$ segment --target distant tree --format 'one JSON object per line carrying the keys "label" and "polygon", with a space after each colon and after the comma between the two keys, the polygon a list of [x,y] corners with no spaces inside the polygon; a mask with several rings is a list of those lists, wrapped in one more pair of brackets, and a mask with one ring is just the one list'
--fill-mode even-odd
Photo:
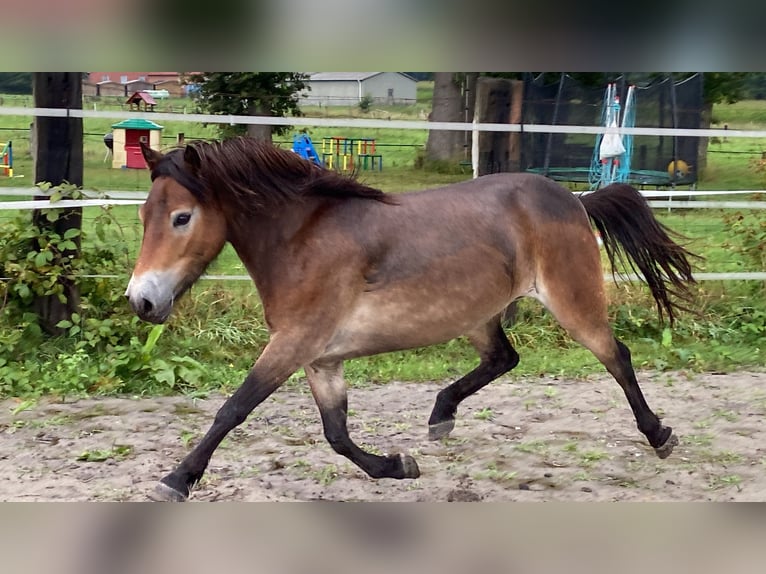
{"label": "distant tree", "polygon": [[750,72],[745,79],[745,85],[744,94],[742,99],[753,100],[766,100],[766,74],[762,72]]}
{"label": "distant tree", "polygon": [[[299,106],[299,93],[308,87],[306,74],[287,72],[202,72],[187,76],[187,82],[195,84],[198,89],[196,97],[201,110],[214,114],[224,114],[281,117],[288,115],[297,116],[302,115]],[[272,133],[283,134],[291,128],[285,126],[253,125],[231,125],[220,124],[221,136],[246,135],[260,140],[271,141]]]}
{"label": "distant tree", "polygon": [[428,81],[433,80],[434,72],[403,72],[417,81]]}
{"label": "distant tree", "polygon": [[32,94],[32,72],[2,72],[0,75],[0,93],[15,94]]}
{"label": "distant tree", "polygon": [[744,99],[752,99],[759,100],[766,99],[766,73],[760,72],[756,72],[752,73],[748,73],[745,83],[745,88]]}

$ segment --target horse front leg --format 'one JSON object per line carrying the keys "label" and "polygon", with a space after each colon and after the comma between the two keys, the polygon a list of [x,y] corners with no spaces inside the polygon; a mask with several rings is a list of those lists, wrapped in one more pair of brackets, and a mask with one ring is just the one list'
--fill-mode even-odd
{"label": "horse front leg", "polygon": [[191,488],[201,479],[214,452],[229,432],[244,421],[250,413],[274,391],[294,372],[300,367],[301,359],[295,355],[294,347],[288,341],[273,337],[240,387],[224,403],[218,411],[209,430],[197,445],[170,474],[161,479],[155,490],[153,498],[157,500],[181,502],[188,498]]}
{"label": "horse front leg", "polygon": [[347,388],[343,376],[342,361],[317,361],[306,367],[305,372],[320,413],[326,438],[335,452],[346,457],[358,466],[372,478],[414,479],[419,477],[420,473],[417,463],[411,456],[402,454],[379,456],[364,451],[355,444],[350,437],[347,428]]}

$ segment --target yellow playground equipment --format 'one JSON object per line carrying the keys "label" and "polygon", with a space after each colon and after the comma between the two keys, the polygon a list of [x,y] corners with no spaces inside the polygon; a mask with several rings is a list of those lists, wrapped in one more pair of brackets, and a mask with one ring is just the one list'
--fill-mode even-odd
{"label": "yellow playground equipment", "polygon": [[0,156],[2,159],[2,163],[0,163],[0,169],[4,169],[4,174],[9,177],[13,177],[13,162],[12,143],[13,142],[9,141],[1,145],[3,146]]}
{"label": "yellow playground equipment", "polygon": [[356,166],[364,170],[372,169],[382,171],[383,166],[382,155],[376,153],[376,139],[365,138],[324,137],[322,141],[322,161],[327,168],[345,171],[352,171]]}

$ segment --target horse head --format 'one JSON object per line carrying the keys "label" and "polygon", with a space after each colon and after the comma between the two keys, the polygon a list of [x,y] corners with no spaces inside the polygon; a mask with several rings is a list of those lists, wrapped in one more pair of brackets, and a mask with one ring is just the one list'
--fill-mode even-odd
{"label": "horse head", "polygon": [[147,200],[138,211],[144,230],[140,251],[125,293],[133,309],[141,319],[155,323],[163,323],[171,313],[174,303],[200,276],[209,264],[220,252],[225,244],[227,232],[225,219],[213,200],[193,191],[202,189],[199,174],[201,166],[200,157],[192,147],[163,154],[142,144],[143,155],[152,173],[152,185]]}

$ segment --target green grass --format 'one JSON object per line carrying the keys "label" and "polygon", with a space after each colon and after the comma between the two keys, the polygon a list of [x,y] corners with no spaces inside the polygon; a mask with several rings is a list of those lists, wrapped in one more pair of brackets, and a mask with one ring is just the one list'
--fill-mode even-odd
{"label": "green grass", "polygon": [[729,104],[721,104],[714,106],[712,120],[714,127],[723,127],[726,123],[730,129],[764,129],[764,125],[766,116],[766,100],[747,100]]}

